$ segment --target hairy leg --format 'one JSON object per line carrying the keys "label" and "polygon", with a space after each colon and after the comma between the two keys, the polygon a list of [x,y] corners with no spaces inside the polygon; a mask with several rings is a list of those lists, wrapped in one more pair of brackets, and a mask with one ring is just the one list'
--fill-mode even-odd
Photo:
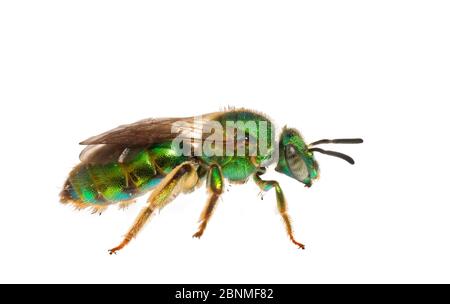
{"label": "hairy leg", "polygon": [[198,179],[194,163],[186,162],[177,167],[163,179],[159,185],[155,189],[147,201],[147,205],[143,208],[130,229],[125,236],[122,242],[116,247],[108,251],[112,254],[122,249],[134,238],[147,222],[154,211],[162,208],[173,200],[178,194],[191,191],[196,185]]}
{"label": "hairy leg", "polygon": [[277,181],[265,180],[261,179],[260,175],[264,174],[265,170],[255,173],[253,177],[255,182],[263,192],[269,191],[270,189],[275,188],[276,193],[277,205],[280,214],[284,222],[286,230],[291,241],[301,249],[305,249],[304,245],[296,241],[293,234],[292,224],[291,223],[290,218],[287,212],[287,204],[282,190]]}
{"label": "hairy leg", "polygon": [[209,193],[209,197],[206,205],[203,210],[199,221],[200,223],[198,231],[192,237],[200,238],[203,234],[208,222],[212,215],[217,204],[218,199],[224,190],[224,181],[221,169],[218,165],[214,164],[209,167],[208,171],[207,180],[207,188]]}

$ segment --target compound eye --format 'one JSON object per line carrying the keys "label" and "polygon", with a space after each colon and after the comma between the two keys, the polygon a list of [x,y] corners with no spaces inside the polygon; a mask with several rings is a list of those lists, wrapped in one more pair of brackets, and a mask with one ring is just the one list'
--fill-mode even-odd
{"label": "compound eye", "polygon": [[288,144],[287,151],[286,150],[287,154],[286,156],[289,158],[290,158],[294,157],[297,153],[295,148],[293,147],[295,146],[289,145]]}
{"label": "compound eye", "polygon": [[286,148],[286,160],[290,171],[293,177],[298,180],[302,182],[308,178],[309,177],[309,173],[306,165],[304,161],[299,152],[297,152],[297,151],[293,145],[288,145]]}

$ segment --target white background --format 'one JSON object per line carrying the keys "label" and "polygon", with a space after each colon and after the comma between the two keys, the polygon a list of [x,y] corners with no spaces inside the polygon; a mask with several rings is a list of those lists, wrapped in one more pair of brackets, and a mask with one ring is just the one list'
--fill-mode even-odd
{"label": "white background", "polygon": [[[0,246],[0,282],[55,282],[240,283],[353,283],[450,282],[450,234],[448,107],[450,100],[450,4],[445,1],[120,1],[3,1],[0,5],[0,101],[1,105]],[[286,194],[298,239],[308,245],[305,251],[299,250],[289,242],[277,213],[274,192],[261,201],[257,198],[258,188],[252,183],[231,187],[223,198],[201,241],[191,239],[207,195],[204,190],[179,198],[160,213],[130,245],[116,256],[108,256],[107,250],[118,243],[135,218],[143,201],[124,212],[112,207],[101,217],[58,204],[58,194],[69,171],[78,161],[79,141],[119,125],[148,117],[185,116],[216,111],[227,105],[242,106],[268,113],[280,127],[286,124],[299,129],[308,141],[337,137],[364,137],[364,145],[332,147],[354,157],[358,164],[351,166],[338,159],[317,154],[323,177],[309,190],[290,178],[273,173],[268,175],[279,180]]]}

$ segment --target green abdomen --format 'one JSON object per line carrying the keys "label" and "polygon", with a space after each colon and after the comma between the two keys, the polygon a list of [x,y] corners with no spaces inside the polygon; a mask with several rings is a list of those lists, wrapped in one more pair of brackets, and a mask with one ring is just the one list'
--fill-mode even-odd
{"label": "green abdomen", "polygon": [[75,201],[88,204],[105,205],[123,201],[131,200],[139,196],[144,194],[159,183],[162,178],[178,165],[184,161],[184,157],[177,156],[175,152],[171,148],[170,143],[164,143],[136,152],[130,160],[123,163],[116,162],[107,164],[81,164],[74,168],[66,182],[64,189],[61,195],[63,201]]}

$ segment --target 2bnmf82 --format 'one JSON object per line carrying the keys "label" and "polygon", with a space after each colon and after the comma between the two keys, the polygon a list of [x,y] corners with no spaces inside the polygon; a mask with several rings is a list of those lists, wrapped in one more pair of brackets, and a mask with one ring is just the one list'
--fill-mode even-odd
{"label": "2bnmf82", "polygon": [[[230,109],[201,116],[201,120],[206,126],[209,122],[214,123],[214,129],[207,130],[203,127],[199,127],[195,117],[179,118],[147,119],[133,124],[122,126],[84,141],[80,144],[87,146],[80,155],[80,163],[71,171],[60,195],[61,202],[73,204],[78,209],[90,208],[95,212],[101,212],[110,205],[117,204],[122,207],[134,202],[136,198],[152,191],[144,207],[119,245],[108,251],[112,254],[124,248],[138,233],[154,213],[169,203],[181,193],[189,193],[205,183],[209,194],[207,201],[200,218],[200,226],[193,236],[198,238],[202,236],[220,197],[224,191],[225,182],[244,183],[251,177],[263,192],[275,189],[278,210],[283,220],[288,236],[293,243],[304,250],[304,245],[295,240],[285,198],[278,181],[265,180],[261,177],[272,163],[277,163],[275,170],[299,181],[309,188],[319,176],[319,167],[313,153],[317,152],[341,158],[352,164],[353,159],[342,153],[320,149],[316,145],[334,143],[352,144],[363,143],[362,139],[348,139],[320,140],[307,145],[298,130],[284,127],[276,142],[273,123],[263,114],[243,109]],[[268,139],[263,149],[260,145],[261,138]],[[227,153],[214,153],[223,149]],[[175,144],[181,138],[181,144]],[[229,127],[230,121],[234,128]]]}

